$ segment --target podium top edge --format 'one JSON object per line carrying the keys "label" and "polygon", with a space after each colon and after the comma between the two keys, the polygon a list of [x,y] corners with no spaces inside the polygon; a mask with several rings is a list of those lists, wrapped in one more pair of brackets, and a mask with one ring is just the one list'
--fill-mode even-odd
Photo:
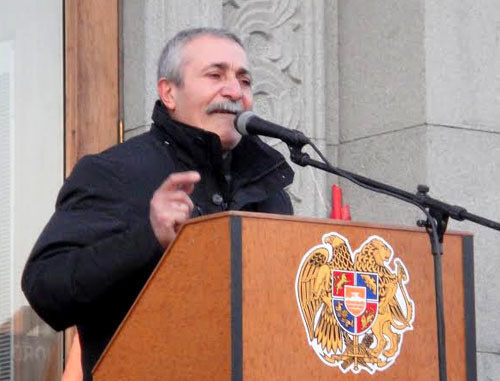
{"label": "podium top edge", "polygon": [[[336,225],[370,228],[396,230],[418,232],[425,232],[425,229],[416,227],[400,225],[390,224],[373,223],[369,222],[351,221],[334,220],[326,218],[310,217],[264,213],[240,211],[227,211],[189,219],[184,225],[185,226],[206,222],[206,221],[235,216],[246,218],[250,218],[271,220],[292,221],[297,222],[322,224],[335,226]],[[466,231],[448,230],[445,235],[473,236],[473,233]]]}

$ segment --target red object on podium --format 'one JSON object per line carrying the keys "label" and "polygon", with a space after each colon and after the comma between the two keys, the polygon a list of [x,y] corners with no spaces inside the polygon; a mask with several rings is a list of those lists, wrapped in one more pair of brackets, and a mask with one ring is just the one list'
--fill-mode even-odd
{"label": "red object on podium", "polygon": [[342,191],[340,187],[334,184],[332,187],[332,208],[330,216],[331,219],[340,220],[351,220],[350,209],[349,205],[342,206]]}
{"label": "red object on podium", "polygon": [[340,220],[341,219],[342,197],[342,191],[340,187],[336,185],[332,185],[332,209],[330,217],[332,219]]}
{"label": "red object on podium", "polygon": [[341,210],[341,220],[347,221],[345,220],[351,220],[350,210],[350,206],[347,204],[343,206]]}

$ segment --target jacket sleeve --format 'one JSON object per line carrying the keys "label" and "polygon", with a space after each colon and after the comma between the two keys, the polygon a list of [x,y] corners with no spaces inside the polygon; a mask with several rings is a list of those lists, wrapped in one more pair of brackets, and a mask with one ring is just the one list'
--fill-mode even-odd
{"label": "jacket sleeve", "polygon": [[78,323],[96,304],[108,295],[135,272],[154,267],[163,251],[155,237],[148,219],[144,220],[125,218],[128,212],[129,203],[125,202],[123,181],[105,160],[96,156],[87,156],[79,162],[61,190],[56,205],[56,210],[35,245],[25,267],[22,279],[22,288],[29,302],[40,317],[55,329],[60,330]]}

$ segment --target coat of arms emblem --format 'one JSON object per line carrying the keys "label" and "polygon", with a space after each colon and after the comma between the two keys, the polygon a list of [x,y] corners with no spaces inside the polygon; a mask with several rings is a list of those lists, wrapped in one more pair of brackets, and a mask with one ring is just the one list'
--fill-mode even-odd
{"label": "coat of arms emblem", "polygon": [[296,278],[296,296],[309,343],[321,360],[329,366],[338,367],[345,373],[350,371],[358,373],[364,370],[372,374],[386,369],[394,363],[399,354],[402,344],[404,331],[413,329],[412,325],[415,313],[413,301],[409,297],[406,286],[409,282],[409,275],[405,266],[399,258],[394,259],[392,269],[390,265],[393,255],[393,249],[382,237],[370,236],[354,253],[351,249],[348,240],[336,232],[323,235],[322,244],[311,248],[302,259]]}

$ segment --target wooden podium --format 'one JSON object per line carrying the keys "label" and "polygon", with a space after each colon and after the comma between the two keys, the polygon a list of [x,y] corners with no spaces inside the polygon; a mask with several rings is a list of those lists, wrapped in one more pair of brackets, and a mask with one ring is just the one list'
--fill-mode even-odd
{"label": "wooden podium", "polygon": [[[163,257],[94,369],[94,380],[296,380],[438,380],[437,332],[434,287],[433,260],[426,231],[411,228],[380,226],[358,223],[239,212],[228,212],[189,220]],[[302,258],[309,249],[320,244],[323,234],[336,232],[347,238],[354,251],[370,236],[377,235],[384,238],[394,249],[394,255],[404,262],[410,278],[406,288],[415,305],[413,330],[405,332],[399,355],[393,365],[372,375],[365,371],[344,373],[337,367],[330,367],[320,360],[309,344],[296,298],[295,281]],[[447,233],[444,240],[443,273],[448,374],[450,380],[473,380],[476,376],[474,293],[472,235],[463,233]]]}

